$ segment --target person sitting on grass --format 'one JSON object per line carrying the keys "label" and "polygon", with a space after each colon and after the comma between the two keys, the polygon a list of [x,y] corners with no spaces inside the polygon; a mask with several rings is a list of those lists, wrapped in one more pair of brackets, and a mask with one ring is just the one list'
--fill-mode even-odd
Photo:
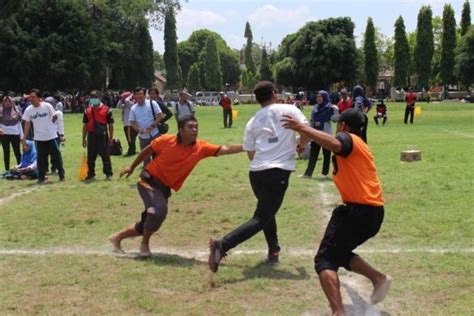
{"label": "person sitting on grass", "polygon": [[168,209],[168,200],[171,195],[171,189],[178,193],[186,179],[199,161],[206,158],[238,153],[242,152],[242,145],[214,145],[197,139],[199,130],[197,119],[193,116],[184,116],[178,123],[178,135],[172,135],[166,134],[153,140],[150,145],[146,146],[131,165],[120,172],[120,177],[124,176],[129,177],[141,162],[155,154],[155,158],[151,161],[141,173],[137,185],[140,196],[146,209],[142,212],[140,221],[110,236],[109,240],[113,244],[115,252],[122,253],[121,241],[126,238],[142,236],[142,240],[140,248],[140,256],[145,257],[151,256],[149,244],[150,237],[158,230],[166,217]]}
{"label": "person sitting on grass", "polygon": [[341,196],[343,203],[334,209],[315,259],[315,269],[319,277],[321,285],[332,309],[332,315],[345,315],[344,307],[341,296],[337,271],[341,267],[363,275],[372,281],[374,289],[371,299],[371,304],[376,304],[384,299],[391,283],[391,277],[377,270],[352,251],[370,238],[376,235],[380,228],[384,217],[384,210],[381,185],[374,162],[373,156],[368,146],[361,137],[361,132],[365,125],[365,115],[356,109],[347,109],[339,118],[340,123],[336,137],[314,129],[289,116],[283,118],[283,125],[308,137],[318,144],[334,153],[333,159],[334,165],[333,180]]}
{"label": "person sitting on grass", "polygon": [[37,155],[36,148],[34,142],[30,140],[26,140],[26,144],[23,148],[23,153],[20,164],[10,170],[8,175],[5,177],[8,179],[14,179],[29,180],[38,178],[37,159]]}

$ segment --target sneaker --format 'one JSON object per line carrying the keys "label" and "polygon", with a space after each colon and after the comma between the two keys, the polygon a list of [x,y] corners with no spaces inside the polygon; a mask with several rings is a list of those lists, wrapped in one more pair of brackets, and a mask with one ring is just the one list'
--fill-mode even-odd
{"label": "sneaker", "polygon": [[63,176],[64,177],[60,177],[59,180],[61,182],[65,182],[65,177]]}
{"label": "sneaker", "polygon": [[87,176],[84,180],[84,182],[90,182],[95,180],[95,176]]}
{"label": "sneaker", "polygon": [[274,252],[269,254],[268,254],[266,258],[265,259],[265,263],[269,265],[275,265],[279,264],[279,252]]}
{"label": "sneaker", "polygon": [[108,181],[112,181],[112,175],[108,175],[110,176],[106,176],[105,180]]}
{"label": "sneaker", "polygon": [[219,264],[222,259],[222,258],[226,257],[227,254],[222,250],[222,242],[218,240],[215,240],[211,238],[209,243],[210,249],[210,253],[208,261],[209,266],[210,270],[214,273],[218,271]]}
{"label": "sneaker", "polygon": [[308,179],[313,178],[311,176],[304,174],[300,175],[299,174],[298,178],[303,178]]}

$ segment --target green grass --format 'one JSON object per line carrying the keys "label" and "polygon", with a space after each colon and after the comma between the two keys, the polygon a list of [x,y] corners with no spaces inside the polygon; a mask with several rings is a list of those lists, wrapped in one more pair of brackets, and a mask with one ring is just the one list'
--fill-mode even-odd
{"label": "green grass", "polygon": [[[295,177],[303,172],[307,161],[297,161],[298,171],[292,175],[284,203],[278,214],[280,240],[283,247],[283,263],[276,269],[259,266],[260,255],[231,255],[215,277],[216,287],[211,289],[206,285],[207,267],[202,261],[164,254],[145,261],[104,256],[58,255],[30,256],[0,255],[0,314],[121,314],[285,314],[320,313],[327,310],[327,305],[312,266],[312,256],[286,256],[286,251],[292,249],[316,249],[324,229],[326,219],[316,180],[306,180]],[[423,111],[412,126],[402,124],[404,105],[390,103],[388,126],[379,128],[370,120],[368,132],[368,140],[374,154],[384,191],[386,217],[380,233],[365,245],[363,249],[474,249],[473,183],[474,175],[474,106],[469,104],[438,104],[422,105]],[[65,118],[67,142],[63,152],[67,181],[61,184],[52,176],[52,184],[38,187],[32,182],[0,181],[0,198],[28,190],[33,190],[0,205],[0,249],[73,249],[108,250],[106,236],[136,221],[143,207],[135,187],[138,171],[128,180],[115,178],[111,183],[102,180],[100,158],[97,162],[97,181],[87,185],[78,181],[79,166],[83,150],[81,146],[81,115],[67,114]],[[247,219],[252,215],[256,202],[248,181],[248,161],[245,154],[206,159],[193,172],[180,192],[174,193],[170,200],[168,217],[158,234],[152,238],[152,249],[205,250],[209,236],[221,236]],[[391,314],[472,314],[474,284],[473,253],[438,254],[424,252],[363,254],[367,259],[394,277],[395,281],[390,295],[384,303],[383,310]],[[217,144],[241,143],[245,124],[259,107],[255,106],[237,106],[240,113],[233,129],[222,129],[222,111],[216,107],[200,107],[197,113],[200,123],[200,138]],[[422,161],[413,163],[400,163],[400,152],[411,146],[422,151]],[[264,237],[260,234],[237,248],[265,250]],[[113,167],[115,175],[133,159],[113,156]],[[125,143],[118,112],[114,112],[117,121],[116,135]],[[138,239],[124,242],[126,250],[137,251]],[[334,205],[339,202],[334,186],[327,182],[326,189],[335,194]],[[321,165],[319,161],[314,174],[320,173]],[[172,120],[170,133],[177,132]]]}

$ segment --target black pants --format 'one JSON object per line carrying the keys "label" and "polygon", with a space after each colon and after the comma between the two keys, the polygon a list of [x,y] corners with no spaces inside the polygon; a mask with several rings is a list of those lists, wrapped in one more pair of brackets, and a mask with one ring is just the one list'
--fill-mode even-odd
{"label": "black pants", "polygon": [[354,255],[353,250],[366,241],[377,234],[382,224],[384,216],[384,210],[383,206],[375,206],[356,204],[348,204],[346,205],[341,205],[334,209],[330,220],[328,224],[317,254],[315,258],[315,269],[317,273],[327,269],[337,271],[339,267],[343,267],[350,271],[349,262]]}
{"label": "black pants", "polygon": [[10,143],[11,145],[17,162],[17,166],[21,162],[20,141],[20,136],[18,135],[2,135],[0,138],[2,144],[4,155],[4,161],[5,171],[9,171],[10,169]]}
{"label": "black pants", "polygon": [[378,124],[379,126],[379,121],[378,123],[379,118],[383,118],[383,124],[384,126],[387,120],[387,115],[385,114],[381,115],[380,116],[378,115],[374,116],[374,120],[377,126]]}
{"label": "black pants", "polygon": [[[57,171],[58,168],[54,165],[52,157],[50,159],[51,167],[51,171],[53,172]],[[61,148],[61,143],[59,135],[55,140],[57,144],[58,148]],[[62,162],[62,156],[61,149],[59,152],[61,160]]]}
{"label": "black pants", "polygon": [[95,162],[98,154],[101,157],[103,165],[103,173],[107,176],[113,176],[111,161],[108,146],[108,140],[106,135],[97,135],[93,133],[89,133],[87,139],[87,155],[88,173],[88,177],[95,177]]}
{"label": "black pants", "polygon": [[45,180],[45,176],[48,166],[48,156],[51,156],[52,164],[57,167],[59,178],[63,180],[65,172],[63,168],[63,164],[59,148],[57,144],[56,139],[52,139],[47,141],[36,141],[37,153],[38,178],[37,180],[41,182]]}
{"label": "black pants", "polygon": [[224,252],[231,249],[250,238],[262,230],[263,230],[268,245],[269,253],[280,252],[280,247],[278,243],[277,230],[277,226],[275,217],[282,203],[289,181],[290,171],[275,168],[262,171],[251,171],[249,174],[250,182],[254,193],[258,200],[256,209],[252,218],[228,234],[222,239]]}
{"label": "black pants", "polygon": [[368,122],[368,118],[366,114],[364,113],[365,120],[364,121],[364,125],[361,131],[361,137],[366,144],[367,142],[367,132]]}
{"label": "black pants", "polygon": [[[321,146],[314,142],[311,142],[310,147],[310,155],[307,168],[304,174],[308,176],[312,176],[313,173],[315,168],[321,147]],[[330,163],[331,152],[328,150],[324,148],[322,148],[323,154],[323,163],[322,174],[324,175],[328,175],[329,171]]]}
{"label": "black pants", "polygon": [[[128,155],[135,155],[136,153],[136,139],[138,135],[138,132],[134,130],[131,126],[124,126],[124,132],[127,140],[128,146],[127,156]],[[128,136],[128,131],[130,128],[130,140]]]}
{"label": "black pants", "polygon": [[232,113],[232,109],[223,109],[223,117],[224,127],[232,127],[233,122]]}
{"label": "black pants", "polygon": [[414,117],[414,112],[415,106],[413,103],[413,106],[407,105],[405,111],[404,119],[404,123],[407,124],[408,120],[409,115],[410,117],[410,122],[412,125]]}

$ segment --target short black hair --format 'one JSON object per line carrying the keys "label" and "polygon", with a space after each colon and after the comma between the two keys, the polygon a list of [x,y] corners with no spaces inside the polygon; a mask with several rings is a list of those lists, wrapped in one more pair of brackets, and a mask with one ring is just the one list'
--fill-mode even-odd
{"label": "short black hair", "polygon": [[149,94],[152,90],[153,91],[157,94],[159,95],[160,93],[158,89],[159,88],[150,88],[149,90],[148,88],[148,92]]}
{"label": "short black hair", "polygon": [[98,98],[102,97],[101,96],[101,95],[100,91],[99,91],[95,89],[90,92],[90,96],[94,95]]}
{"label": "short black hair", "polygon": [[258,102],[261,103],[271,100],[273,93],[276,89],[273,83],[269,81],[259,81],[255,86],[253,91],[255,95]]}
{"label": "short black hair", "polygon": [[146,89],[143,87],[136,87],[134,90],[134,94],[140,92],[144,92],[142,93],[146,94]]}
{"label": "short black hair", "polygon": [[29,94],[34,93],[37,97],[41,98],[41,91],[38,89],[30,89]]}
{"label": "short black hair", "polygon": [[178,128],[184,128],[187,122],[192,121],[198,122],[197,118],[195,116],[191,115],[187,115],[185,116],[177,122]]}
{"label": "short black hair", "polygon": [[360,136],[361,134],[362,128],[364,127],[366,118],[365,117],[365,116],[362,112],[357,109],[353,108],[349,108],[341,114],[338,121],[340,122],[344,122],[349,128],[349,132],[353,133]]}

